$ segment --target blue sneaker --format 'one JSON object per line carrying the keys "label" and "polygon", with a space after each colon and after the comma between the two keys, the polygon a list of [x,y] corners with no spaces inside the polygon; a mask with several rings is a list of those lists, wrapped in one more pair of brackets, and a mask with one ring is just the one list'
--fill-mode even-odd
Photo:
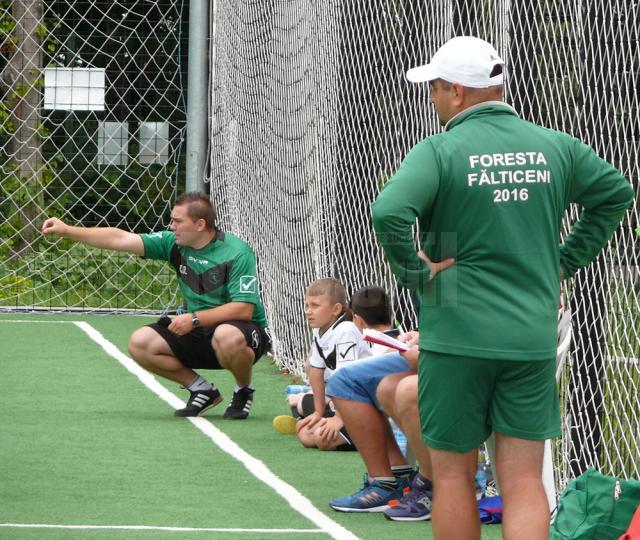
{"label": "blue sneaker", "polygon": [[363,488],[352,495],[332,500],[329,504],[334,510],[344,512],[382,512],[389,508],[389,501],[400,499],[403,495],[403,486],[399,485],[399,487],[390,490],[385,488],[376,481],[365,474]]}
{"label": "blue sneaker", "polygon": [[431,516],[433,493],[432,482],[420,474],[416,474],[411,486],[411,490],[406,494],[394,505],[384,511],[385,518],[395,521],[417,521],[428,520]]}

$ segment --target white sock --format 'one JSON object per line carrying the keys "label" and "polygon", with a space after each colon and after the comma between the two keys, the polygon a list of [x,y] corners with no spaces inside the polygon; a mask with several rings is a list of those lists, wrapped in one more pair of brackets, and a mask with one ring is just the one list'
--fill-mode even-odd
{"label": "white sock", "polygon": [[206,380],[201,376],[197,375],[196,379],[187,387],[190,391],[194,392],[199,391],[204,391],[213,389],[213,385]]}
{"label": "white sock", "polygon": [[252,384],[252,382],[248,383],[250,384],[244,386],[240,386],[236,383],[235,385],[234,392],[236,392],[242,388],[246,387],[252,390],[254,390],[254,388]]}

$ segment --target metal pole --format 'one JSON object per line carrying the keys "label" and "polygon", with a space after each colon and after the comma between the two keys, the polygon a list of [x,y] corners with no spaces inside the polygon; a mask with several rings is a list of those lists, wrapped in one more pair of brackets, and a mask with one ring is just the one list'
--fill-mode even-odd
{"label": "metal pole", "polygon": [[204,179],[205,163],[208,138],[207,128],[208,124],[207,92],[208,88],[208,58],[209,0],[193,0],[189,3],[188,68],[187,108],[187,145],[186,178],[185,187],[187,192],[205,192]]}

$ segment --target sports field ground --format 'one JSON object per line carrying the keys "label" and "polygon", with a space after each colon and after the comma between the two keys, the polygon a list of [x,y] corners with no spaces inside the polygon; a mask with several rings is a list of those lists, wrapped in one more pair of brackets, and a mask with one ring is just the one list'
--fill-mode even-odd
{"label": "sports field ground", "polygon": [[[294,437],[277,434],[270,423],[275,415],[287,413],[283,390],[292,381],[265,357],[257,364],[254,377],[256,393],[251,416],[245,421],[225,421],[221,417],[234,385],[228,372],[206,372],[224,394],[225,402],[198,419],[174,418],[172,410],[182,406],[187,393],[174,384],[149,375],[128,358],[126,344],[131,331],[154,319],[127,315],[73,315],[15,314],[0,316],[0,519],[0,539],[177,539],[232,538],[245,539],[347,538],[432,538],[430,523],[398,523],[385,520],[381,514],[341,514],[327,506],[330,499],[359,489],[364,467],[357,453],[336,453],[303,449]],[[501,538],[500,526],[482,526],[482,539]]]}

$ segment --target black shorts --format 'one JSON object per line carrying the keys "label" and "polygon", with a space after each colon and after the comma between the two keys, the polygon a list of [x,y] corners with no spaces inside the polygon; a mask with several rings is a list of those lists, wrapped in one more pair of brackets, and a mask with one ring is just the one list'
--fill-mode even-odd
{"label": "black shorts", "polygon": [[[223,369],[217,358],[211,342],[213,334],[218,325],[214,326],[201,326],[182,336],[172,333],[167,327],[170,322],[169,317],[163,317],[159,321],[148,326],[156,331],[168,344],[176,358],[184,365],[190,368],[209,369]],[[248,345],[254,352],[254,364],[264,354],[270,350],[271,344],[270,338],[264,328],[251,321],[230,320],[219,324],[227,324],[238,328],[243,334]]]}

